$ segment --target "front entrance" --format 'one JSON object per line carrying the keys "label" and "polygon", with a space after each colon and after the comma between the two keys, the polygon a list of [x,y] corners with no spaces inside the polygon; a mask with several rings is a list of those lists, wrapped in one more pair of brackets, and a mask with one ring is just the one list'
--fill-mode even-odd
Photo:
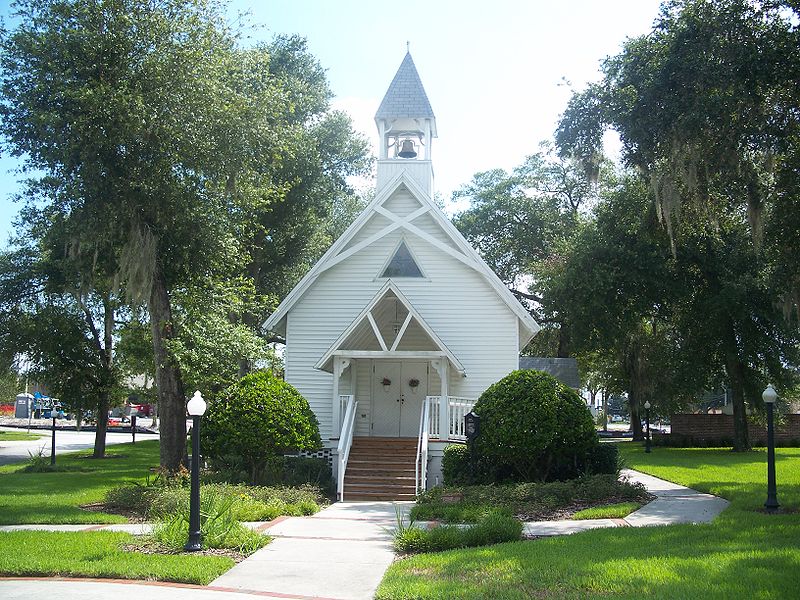
{"label": "front entrance", "polygon": [[407,361],[381,361],[374,361],[372,388],[372,414],[371,435],[390,437],[417,437],[419,430],[419,422],[422,404],[428,393],[428,363]]}

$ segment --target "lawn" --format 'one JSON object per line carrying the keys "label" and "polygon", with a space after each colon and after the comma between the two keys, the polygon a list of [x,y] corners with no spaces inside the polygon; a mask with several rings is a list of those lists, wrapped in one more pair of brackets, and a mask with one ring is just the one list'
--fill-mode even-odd
{"label": "lawn", "polygon": [[59,455],[56,463],[67,471],[42,473],[25,473],[20,471],[24,464],[0,466],[0,524],[41,523],[117,523],[126,521],[125,517],[80,509],[80,505],[103,501],[107,490],[128,482],[145,481],[148,476],[152,476],[150,469],[159,465],[159,449],[157,440],[148,440],[132,445],[127,443],[107,448],[107,459],[90,459],[90,451]]}
{"label": "lawn", "polygon": [[[207,584],[233,566],[234,561],[226,556],[211,556],[192,554],[156,555],[124,550],[124,546],[134,541],[134,537],[124,533],[102,532],[71,532],[19,531],[0,533],[0,574],[7,576],[61,576],[126,578]],[[87,451],[59,455],[57,465],[67,470],[47,473],[25,473],[21,471],[25,463],[0,467],[0,524],[37,523],[110,523],[127,521],[122,516],[83,510],[80,505],[102,501],[109,489],[131,482],[144,482],[159,463],[159,448],[156,439],[135,444],[123,444],[107,449],[107,459],[90,459]]]}
{"label": "lawn", "polygon": [[0,431],[0,443],[7,441],[33,441],[41,438],[44,434],[38,434],[19,431]]}
{"label": "lawn", "polygon": [[121,548],[135,539],[131,534],[108,532],[70,532],[18,531],[0,534],[0,574],[7,576],[59,576],[133,579],[170,581],[206,585],[233,566],[234,561],[229,557],[185,554],[175,555],[157,555],[125,551]]}
{"label": "lawn", "polygon": [[[766,497],[765,451],[736,455],[725,449],[655,449],[649,456],[637,445],[625,445],[624,455],[628,466],[702,490],[720,494],[731,501],[731,507],[710,524],[598,530],[562,537],[422,555],[396,562],[388,571],[375,597],[382,599],[421,598],[597,598],[611,596],[617,598],[796,598],[800,565],[800,513],[769,515],[758,512]],[[786,509],[797,510],[800,504],[800,449],[777,449],[778,499]]]}

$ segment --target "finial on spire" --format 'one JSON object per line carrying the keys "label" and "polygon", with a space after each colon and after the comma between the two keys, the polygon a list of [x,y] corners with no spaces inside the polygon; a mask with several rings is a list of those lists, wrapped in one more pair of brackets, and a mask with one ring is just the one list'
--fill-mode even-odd
{"label": "finial on spire", "polygon": [[407,52],[410,53],[410,41],[407,41]]}

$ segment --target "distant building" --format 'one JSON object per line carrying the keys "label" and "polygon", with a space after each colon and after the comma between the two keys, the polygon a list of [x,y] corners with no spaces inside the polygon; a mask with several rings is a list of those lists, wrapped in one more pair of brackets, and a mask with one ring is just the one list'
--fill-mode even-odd
{"label": "distant building", "polygon": [[551,358],[524,356],[520,356],[519,361],[519,369],[531,369],[545,372],[551,375],[569,387],[578,391],[581,387],[578,369],[577,360],[573,358]]}

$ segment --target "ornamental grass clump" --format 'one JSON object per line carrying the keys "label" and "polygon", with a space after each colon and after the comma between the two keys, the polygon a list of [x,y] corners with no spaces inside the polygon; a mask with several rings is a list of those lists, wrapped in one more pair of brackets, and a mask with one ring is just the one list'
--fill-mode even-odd
{"label": "ornamental grass clump", "polygon": [[[234,499],[212,494],[201,497],[200,506],[201,539],[203,549],[229,549],[244,555],[249,555],[270,542],[271,538],[243,526],[236,517],[233,510]],[[163,517],[155,525],[152,536],[155,541],[172,551],[181,552],[188,538],[189,528],[189,509],[188,504],[181,510]]]}
{"label": "ornamental grass clump", "polygon": [[521,522],[501,511],[491,511],[480,518],[476,524],[470,526],[448,525],[441,526],[430,529],[423,529],[416,526],[412,523],[407,526],[398,527],[394,536],[394,547],[397,552],[405,553],[435,552],[459,548],[474,547],[521,540],[523,527]]}
{"label": "ornamental grass clump", "polygon": [[[267,521],[283,515],[294,516],[303,516],[315,514],[327,501],[319,488],[309,485],[300,486],[295,488],[279,486],[272,487],[220,484],[203,484],[201,488],[201,497],[209,500],[230,503],[229,511],[232,517],[239,521]],[[135,513],[141,517],[149,519],[167,519],[183,510],[189,503],[190,488],[181,482],[157,478],[145,485],[133,484],[112,489],[106,495],[106,504],[109,509]]]}

